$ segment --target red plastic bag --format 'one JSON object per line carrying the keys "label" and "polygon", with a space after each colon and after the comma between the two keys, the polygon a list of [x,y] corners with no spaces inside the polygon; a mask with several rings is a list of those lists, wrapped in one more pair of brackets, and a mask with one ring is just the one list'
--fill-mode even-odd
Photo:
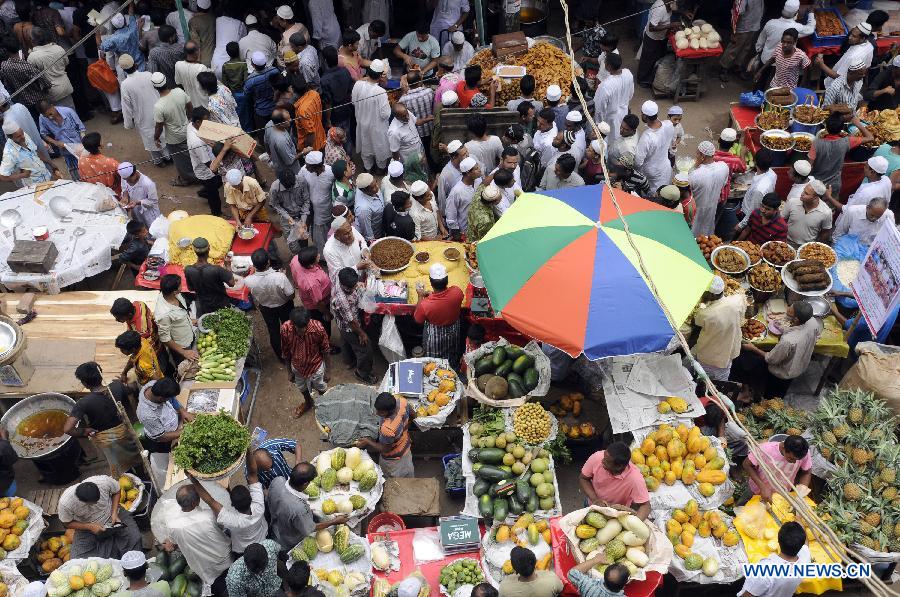
{"label": "red plastic bag", "polygon": [[119,86],[116,74],[105,60],[98,60],[87,67],[87,79],[91,85],[102,92],[111,94],[118,92]]}

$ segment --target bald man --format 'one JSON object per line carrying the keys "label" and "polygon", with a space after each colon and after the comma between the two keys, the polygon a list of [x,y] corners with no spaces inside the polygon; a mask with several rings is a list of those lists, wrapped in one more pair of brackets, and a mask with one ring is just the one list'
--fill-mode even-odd
{"label": "bald man", "polygon": [[[301,445],[295,440],[284,438],[273,438],[262,442],[252,455],[256,464],[258,480],[264,488],[268,489],[273,480],[279,477],[289,478],[292,468],[285,457],[283,452],[293,452],[295,464],[301,462],[302,458]],[[245,474],[250,471],[245,468]]]}

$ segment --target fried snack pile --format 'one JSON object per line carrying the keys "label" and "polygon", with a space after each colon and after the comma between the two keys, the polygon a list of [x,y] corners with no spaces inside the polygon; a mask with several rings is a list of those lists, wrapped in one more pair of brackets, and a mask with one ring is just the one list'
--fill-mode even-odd
{"label": "fried snack pile", "polygon": [[758,338],[764,333],[766,328],[765,324],[758,320],[750,318],[745,320],[741,327],[742,335],[745,340],[750,340]]}
{"label": "fried snack pile", "polygon": [[717,252],[714,258],[716,267],[728,273],[735,273],[744,271],[748,265],[747,261],[743,255],[732,249],[724,248]]}
{"label": "fried snack pile", "polygon": [[790,111],[778,108],[768,110],[761,112],[757,120],[757,125],[763,130],[779,129],[786,130],[790,124]]}
{"label": "fried snack pile", "polygon": [[722,244],[723,244],[722,239],[715,235],[701,235],[696,237],[696,241],[704,256],[708,260],[713,249]]}
{"label": "fried snack pile", "polygon": [[750,269],[748,276],[750,285],[757,290],[769,292],[776,290],[780,282],[780,277],[777,271],[772,267],[766,263],[762,262]]}
{"label": "fried snack pile", "polygon": [[799,251],[798,255],[800,259],[817,261],[823,264],[826,268],[830,268],[836,263],[837,259],[836,252],[825,244],[805,244]]}
{"label": "fried snack pile", "polygon": [[816,25],[816,32],[818,36],[836,36],[845,34],[845,30],[838,16],[833,11],[827,10],[814,10]]}
{"label": "fried snack pile", "polygon": [[771,241],[762,247],[762,255],[765,260],[774,265],[781,266],[795,259],[796,255],[795,251],[787,243],[780,241]]}
{"label": "fried snack pile", "polygon": [[900,140],[900,115],[896,110],[888,109],[879,111],[875,110],[869,112],[867,108],[861,108],[859,115],[860,119],[865,121],[871,123],[867,128],[871,131],[875,138],[874,142],[870,145],[876,146],[891,141]]}
{"label": "fried snack pile", "polygon": [[[562,51],[550,43],[537,43],[524,53],[507,57],[503,63],[524,66],[528,74],[534,76],[536,85],[534,97],[545,98],[547,87],[553,84],[558,85],[562,91],[561,101],[567,101],[572,81],[570,58]],[[481,82],[482,92],[487,96],[489,92],[489,86],[493,77],[493,70],[499,63],[492,53],[489,47],[476,53],[470,61],[470,65],[480,65],[482,69],[482,78]],[[497,95],[497,105],[503,105],[520,96],[519,79],[501,79],[503,85]]]}
{"label": "fried snack pile", "polygon": [[759,262],[761,258],[761,251],[759,245],[750,241],[745,240],[741,241],[735,241],[730,244],[745,251],[750,259],[750,264],[755,264]]}
{"label": "fried snack pile", "polygon": [[824,290],[829,286],[830,278],[825,267],[821,262],[812,260],[800,260],[792,263],[787,266],[787,270],[794,278],[800,291],[811,291]]}
{"label": "fried snack pile", "polygon": [[798,123],[808,125],[817,125],[826,119],[830,112],[826,109],[821,108],[810,104],[795,106],[793,110],[793,119]]}
{"label": "fried snack pile", "polygon": [[769,149],[785,151],[792,148],[795,140],[789,136],[784,136],[764,134],[761,137],[761,144]]}

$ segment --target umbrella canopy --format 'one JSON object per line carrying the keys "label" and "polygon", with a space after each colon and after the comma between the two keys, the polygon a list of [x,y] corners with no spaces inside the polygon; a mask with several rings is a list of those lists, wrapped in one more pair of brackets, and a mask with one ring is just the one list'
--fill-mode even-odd
{"label": "umbrella canopy", "polygon": [[[606,184],[522,194],[477,246],[478,264],[493,306],[515,329],[557,347],[574,357],[583,352],[590,359],[656,351],[665,348],[674,332],[639,269],[637,256],[630,245]],[[713,275],[681,213],[617,189],[615,196],[634,241],[663,302],[679,326],[687,318],[710,283]]]}

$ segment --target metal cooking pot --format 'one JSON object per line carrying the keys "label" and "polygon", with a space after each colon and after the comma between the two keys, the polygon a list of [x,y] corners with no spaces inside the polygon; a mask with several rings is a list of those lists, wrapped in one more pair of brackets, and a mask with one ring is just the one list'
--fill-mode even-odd
{"label": "metal cooking pot", "polygon": [[7,358],[16,347],[20,337],[21,330],[17,325],[0,318],[0,362]]}
{"label": "metal cooking pot", "polygon": [[68,414],[76,403],[73,399],[65,395],[57,393],[44,393],[31,396],[13,405],[0,419],[0,426],[7,430],[13,447],[19,457],[25,459],[37,459],[45,457],[56,452],[74,438],[65,433],[61,438],[47,440],[46,445],[39,448],[27,448],[16,441],[15,433],[18,426],[23,420],[36,413],[47,410],[62,410]]}

